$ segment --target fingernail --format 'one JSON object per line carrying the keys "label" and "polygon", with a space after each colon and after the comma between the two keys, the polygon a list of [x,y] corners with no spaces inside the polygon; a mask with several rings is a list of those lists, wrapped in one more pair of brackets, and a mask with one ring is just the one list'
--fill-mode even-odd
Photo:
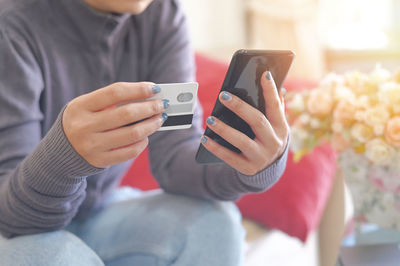
{"label": "fingernail", "polygon": [[163,102],[164,109],[167,109],[170,105],[169,100],[167,99],[165,99],[161,102]]}
{"label": "fingernail", "polygon": [[152,92],[155,94],[159,93],[160,91],[161,93],[161,87],[155,84],[155,85],[152,86]]}
{"label": "fingernail", "polygon": [[205,144],[206,142],[207,144],[207,139],[208,141],[207,137],[203,136],[201,139],[201,142]]}
{"label": "fingernail", "polygon": [[221,98],[224,100],[228,101],[232,99],[231,95],[227,92],[225,90],[222,94]]}
{"label": "fingernail", "polygon": [[214,125],[216,121],[214,117],[210,116],[206,119],[206,123],[210,125]]}
{"label": "fingernail", "polygon": [[164,122],[168,119],[168,115],[165,113],[163,113],[162,116],[162,118]]}
{"label": "fingernail", "polygon": [[281,88],[283,98],[285,98],[285,97],[287,93],[287,92],[286,88]]}
{"label": "fingernail", "polygon": [[272,77],[271,72],[268,71],[266,75],[267,80],[272,80]]}

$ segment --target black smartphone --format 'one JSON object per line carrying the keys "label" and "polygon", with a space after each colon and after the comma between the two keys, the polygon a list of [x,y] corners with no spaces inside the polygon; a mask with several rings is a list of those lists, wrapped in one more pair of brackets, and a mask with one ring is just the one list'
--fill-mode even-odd
{"label": "black smartphone", "polygon": [[[270,71],[276,84],[277,89],[280,90],[294,59],[295,55],[292,51],[286,50],[239,50],[233,56],[222,86],[221,91],[227,91],[239,97],[252,106],[256,108],[265,114],[265,105],[262,87],[261,86],[261,76],[266,70]],[[234,128],[241,131],[254,140],[255,135],[248,124],[222,104],[217,97],[216,103],[214,107],[211,115],[219,119]],[[222,161],[206,149],[200,144],[199,148],[196,155],[196,161],[199,163],[218,163]],[[218,143],[231,150],[241,154],[241,151],[222,138],[207,127],[204,134]]]}

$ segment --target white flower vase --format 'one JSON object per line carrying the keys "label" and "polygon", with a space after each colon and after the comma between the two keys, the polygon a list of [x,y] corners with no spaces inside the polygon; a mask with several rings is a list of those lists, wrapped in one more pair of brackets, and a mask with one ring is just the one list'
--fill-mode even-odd
{"label": "white flower vase", "polygon": [[343,172],[346,182],[352,194],[354,206],[354,217],[359,227],[362,223],[368,223],[375,224],[386,229],[391,229],[400,230],[400,164],[393,164],[390,166],[382,166],[373,164],[368,161],[364,155],[356,153],[352,151],[346,151],[339,154],[338,164]]}

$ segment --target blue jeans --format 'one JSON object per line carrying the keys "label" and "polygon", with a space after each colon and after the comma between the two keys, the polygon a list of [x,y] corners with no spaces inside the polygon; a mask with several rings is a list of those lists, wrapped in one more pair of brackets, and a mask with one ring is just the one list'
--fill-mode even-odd
{"label": "blue jeans", "polygon": [[0,262],[1,266],[34,265],[89,265],[138,265],[142,266],[151,265],[173,265],[178,266],[189,265],[193,266],[200,265],[233,266],[242,264],[243,258],[244,231],[241,225],[240,213],[232,203],[197,199],[169,194],[160,191],[142,192],[129,188],[120,188],[106,202],[106,208],[83,222],[72,222],[65,230],[6,239],[0,236]]}

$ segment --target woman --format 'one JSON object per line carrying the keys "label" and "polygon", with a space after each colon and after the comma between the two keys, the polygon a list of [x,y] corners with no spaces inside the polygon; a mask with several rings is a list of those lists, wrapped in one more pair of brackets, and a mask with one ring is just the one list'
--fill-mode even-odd
{"label": "woman", "polygon": [[[148,98],[160,91],[156,83],[185,82],[194,80],[193,52],[188,37],[186,21],[179,3],[174,0],[17,0],[3,0],[0,5],[0,135],[0,232],[0,261],[6,265],[240,265],[242,261],[243,230],[240,225],[240,215],[230,202],[247,193],[266,190],[279,179],[285,167],[288,127],[284,116],[283,95],[278,96],[271,74],[267,71],[262,78],[268,119],[260,112],[230,94],[220,94],[220,101],[250,124],[257,137],[252,140],[214,118],[208,119],[209,127],[240,149],[242,154],[233,153],[203,136],[201,143],[227,164],[203,166],[195,163],[194,156],[202,136],[201,109],[197,106],[192,129],[155,133],[163,123],[168,102],[159,100],[119,105],[128,101]],[[117,189],[118,183],[127,167],[143,150],[148,144],[152,171],[164,192],[141,193],[131,189]],[[130,126],[123,126],[137,121],[142,121]]]}

